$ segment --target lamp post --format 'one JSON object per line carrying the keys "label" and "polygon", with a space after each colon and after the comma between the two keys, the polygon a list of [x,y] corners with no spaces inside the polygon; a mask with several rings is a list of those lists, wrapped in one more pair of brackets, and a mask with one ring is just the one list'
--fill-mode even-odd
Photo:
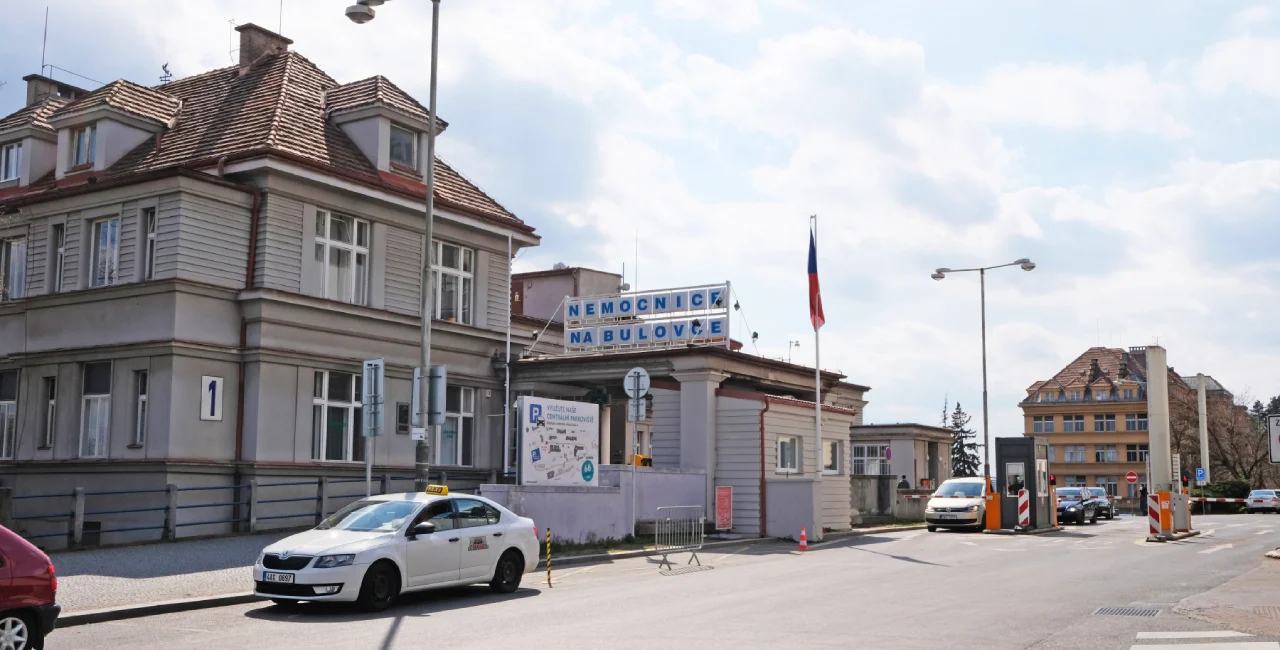
{"label": "lamp post", "polygon": [[984,475],[989,487],[991,478],[990,467],[989,424],[987,373],[985,298],[985,271],[1018,265],[1025,271],[1031,271],[1037,266],[1027,258],[1023,258],[1010,263],[986,267],[959,269],[939,268],[930,276],[935,280],[941,280],[945,278],[947,273],[970,272],[978,272],[980,277],[982,352],[982,375],[983,389],[982,393],[983,407],[983,419]]}
{"label": "lamp post", "polygon": [[[426,166],[425,229],[420,273],[421,301],[420,305],[421,335],[420,364],[422,377],[419,383],[419,424],[428,431],[415,446],[414,479],[415,491],[424,491],[429,483],[430,441],[433,427],[428,421],[430,384],[428,380],[432,326],[434,311],[433,287],[430,272],[433,230],[436,116],[438,40],[438,29],[440,0],[432,0],[431,48]],[[348,18],[358,24],[365,24],[375,17],[374,7],[382,5],[385,0],[357,0],[357,4],[347,8],[345,12]]]}

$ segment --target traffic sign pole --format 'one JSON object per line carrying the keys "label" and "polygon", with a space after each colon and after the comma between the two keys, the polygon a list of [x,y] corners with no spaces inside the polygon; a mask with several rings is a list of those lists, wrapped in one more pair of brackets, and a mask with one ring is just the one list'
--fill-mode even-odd
{"label": "traffic sign pole", "polygon": [[643,408],[639,403],[649,391],[651,383],[649,374],[642,367],[636,367],[628,371],[624,379],[624,390],[629,397],[628,412],[628,418],[632,433],[631,456],[629,460],[632,467],[632,473],[631,534],[634,539],[636,528],[636,495],[637,491],[635,466],[638,449],[638,425],[643,413]]}

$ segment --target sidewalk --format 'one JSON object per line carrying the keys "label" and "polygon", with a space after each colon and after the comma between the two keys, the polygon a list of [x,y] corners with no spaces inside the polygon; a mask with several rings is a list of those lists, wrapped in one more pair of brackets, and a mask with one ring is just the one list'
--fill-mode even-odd
{"label": "sidewalk", "polygon": [[252,590],[251,568],[263,548],[291,533],[273,533],[81,551],[59,552],[50,555],[58,574],[58,600],[65,613],[194,597],[248,592]]}
{"label": "sidewalk", "polygon": [[1271,636],[1280,634],[1280,561],[1268,559],[1259,566],[1211,590],[1183,600],[1174,608],[1175,612],[1198,619],[1221,624],[1233,629]]}

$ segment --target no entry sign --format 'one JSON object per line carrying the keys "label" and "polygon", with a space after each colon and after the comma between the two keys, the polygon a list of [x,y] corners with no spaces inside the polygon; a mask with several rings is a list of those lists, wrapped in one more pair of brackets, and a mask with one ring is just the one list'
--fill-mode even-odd
{"label": "no entry sign", "polygon": [[1129,484],[1135,484],[1138,480],[1138,476],[1135,472],[1131,471],[1126,474],[1126,479]]}

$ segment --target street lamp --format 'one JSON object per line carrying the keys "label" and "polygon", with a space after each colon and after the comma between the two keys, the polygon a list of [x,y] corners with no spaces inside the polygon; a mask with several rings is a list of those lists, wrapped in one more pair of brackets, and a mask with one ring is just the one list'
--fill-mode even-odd
{"label": "street lamp", "polygon": [[[419,424],[429,431],[433,428],[428,421],[430,352],[432,324],[434,313],[433,287],[430,274],[431,254],[433,235],[433,219],[436,119],[439,0],[431,0],[432,6],[431,46],[426,166],[425,229],[420,273],[421,301],[420,307],[421,333],[420,361],[422,377],[419,383]],[[415,491],[424,491],[428,484],[430,437],[429,433],[415,444]],[[358,24],[368,23],[376,15],[373,7],[382,5],[385,0],[357,0],[357,4],[347,8],[345,13],[349,19]]]}
{"label": "street lamp", "polygon": [[983,395],[983,436],[984,458],[984,475],[989,487],[991,475],[990,471],[989,422],[988,404],[985,314],[985,271],[1018,265],[1023,271],[1030,271],[1036,268],[1035,264],[1027,258],[1022,258],[1013,262],[996,266],[960,269],[938,268],[930,277],[935,280],[943,280],[948,273],[969,272],[978,272],[980,276],[982,347]]}

